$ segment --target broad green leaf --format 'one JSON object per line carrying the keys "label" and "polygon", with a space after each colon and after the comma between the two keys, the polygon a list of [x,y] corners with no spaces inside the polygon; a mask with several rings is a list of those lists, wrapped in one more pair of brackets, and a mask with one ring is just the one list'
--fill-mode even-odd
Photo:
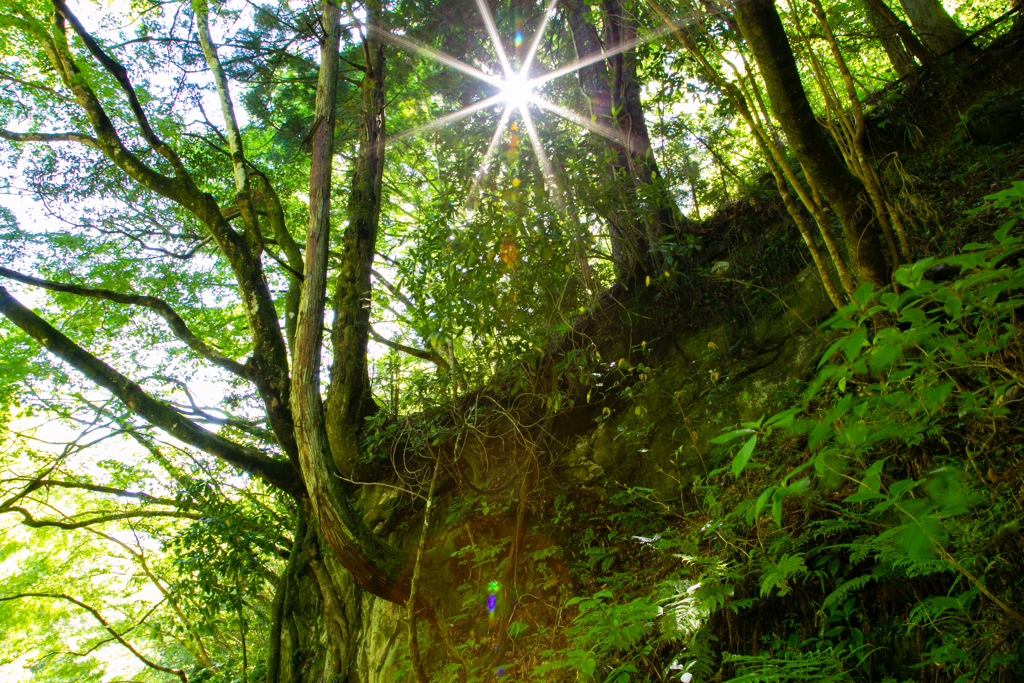
{"label": "broad green leaf", "polygon": [[744,445],[740,449],[732,459],[731,470],[734,477],[739,477],[740,474],[747,465],[752,455],[757,442],[757,434],[750,437]]}

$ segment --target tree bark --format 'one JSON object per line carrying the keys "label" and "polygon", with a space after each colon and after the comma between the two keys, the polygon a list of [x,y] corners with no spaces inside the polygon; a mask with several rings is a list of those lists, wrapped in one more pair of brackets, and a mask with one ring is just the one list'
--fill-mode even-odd
{"label": "tree bark", "polygon": [[[381,207],[384,160],[385,120],[384,108],[386,103],[384,46],[377,33],[371,31],[364,43],[366,66],[362,106],[363,132],[355,164],[348,204],[348,222],[343,239],[343,250],[332,303],[334,317],[331,334],[334,361],[331,370],[326,402],[329,435],[335,466],[347,474],[358,460],[358,440],[364,418],[376,410],[370,391],[367,362],[367,345],[370,334],[370,302],[372,267],[376,250],[377,233]],[[368,20],[377,24],[377,11],[368,6]]]}
{"label": "tree bark", "polygon": [[888,282],[888,266],[881,246],[880,233],[872,209],[871,200],[862,182],[850,171],[831,145],[831,141],[816,119],[802,85],[795,59],[773,0],[739,0],[735,5],[735,15],[764,79],[770,102],[792,148],[808,176],[818,188],[839,219],[844,229],[850,259],[861,282],[871,282],[880,286]]}
{"label": "tree bark", "polygon": [[900,78],[904,77],[912,73],[917,66],[912,55],[908,52],[901,39],[898,32],[898,26],[885,19],[871,0],[865,0],[864,5],[866,15],[869,23],[895,71]]}
{"label": "tree bark", "polygon": [[[321,47],[321,61],[315,109],[312,163],[310,173],[310,208],[305,257],[305,268],[294,343],[292,409],[295,416],[300,465],[314,514],[323,538],[336,559],[364,589],[387,600],[402,603],[407,598],[408,582],[396,580],[404,563],[404,554],[383,544],[365,526],[337,472],[325,421],[325,413],[319,390],[330,235],[331,176],[334,151],[334,135],[340,34],[339,9],[331,0],[324,0],[322,23],[325,33]],[[348,383],[362,384],[362,375],[345,375],[345,392],[353,391]],[[353,432],[343,445],[356,444]],[[365,330],[363,331],[363,353],[365,362]],[[357,423],[343,426],[357,429]]]}
{"label": "tree bark", "polygon": [[[641,101],[635,50],[630,49],[578,69],[579,83],[589,105],[592,120],[597,128],[605,131],[604,142],[608,151],[605,167],[617,195],[606,216],[610,224],[612,251],[619,281],[663,269],[665,242],[682,234],[689,225],[664,182],[653,151]],[[566,0],[562,5],[566,13],[577,55],[581,59],[636,39],[636,26],[625,10],[622,0],[603,0],[603,30],[599,32],[594,22],[588,19],[589,6],[580,0]],[[644,195],[651,199],[645,204]]]}
{"label": "tree bark", "polygon": [[907,51],[911,53],[922,65],[930,65],[937,54],[925,46],[907,24],[894,13],[884,0],[865,0],[865,4],[879,16],[885,25],[893,27]]}
{"label": "tree bark", "polygon": [[[899,0],[902,6],[925,46],[935,53],[940,54],[948,51],[967,39],[967,34],[946,11],[939,0]],[[968,43],[957,50],[954,57],[963,58],[977,53],[979,49]]]}

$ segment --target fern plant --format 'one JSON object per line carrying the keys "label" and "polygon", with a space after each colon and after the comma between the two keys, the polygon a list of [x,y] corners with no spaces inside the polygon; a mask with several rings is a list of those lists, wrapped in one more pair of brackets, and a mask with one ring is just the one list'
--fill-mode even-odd
{"label": "fern plant", "polygon": [[[824,326],[834,337],[800,406],[719,436],[719,443],[742,442],[727,467],[715,471],[753,480],[761,491],[732,513],[760,529],[765,515],[790,545],[758,562],[770,533],[763,530],[746,563],[762,600],[786,598],[796,580],[812,589],[820,631],[812,637],[799,638],[755,655],[726,655],[737,676],[732,681],[843,680],[856,670],[890,676],[893,659],[879,648],[902,652],[906,672],[927,670],[936,680],[988,680],[991,675],[1022,675],[1019,652],[1022,615],[1021,548],[994,541],[1018,536],[1024,511],[1012,485],[1021,431],[1020,406],[1024,400],[1024,333],[1017,313],[1024,309],[1024,241],[1011,233],[1016,221],[1007,222],[994,236],[995,244],[970,244],[962,254],[944,259],[925,259],[895,272],[898,291],[877,292],[867,285]],[[772,430],[805,440],[805,457],[765,481],[766,473],[750,470],[753,462],[772,467]],[[884,596],[906,606],[901,629],[881,625],[865,630],[868,596]],[[1024,198],[1024,182],[992,198],[1005,206],[1019,206]],[[933,282],[925,276],[938,265],[959,276],[951,282]],[[786,512],[798,510],[811,520],[800,522]]]}

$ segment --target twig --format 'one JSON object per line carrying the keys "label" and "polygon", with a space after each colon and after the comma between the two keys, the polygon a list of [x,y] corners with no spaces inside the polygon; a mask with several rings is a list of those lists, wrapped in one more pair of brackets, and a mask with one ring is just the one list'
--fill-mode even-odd
{"label": "twig", "polygon": [[423,665],[418,644],[416,630],[416,599],[417,585],[427,538],[431,508],[437,480],[440,469],[441,458],[438,454],[435,465],[426,501],[422,530],[418,544],[413,572],[410,584],[409,598],[407,604],[407,609],[409,613],[408,630],[408,640],[410,656],[416,683],[429,683]]}

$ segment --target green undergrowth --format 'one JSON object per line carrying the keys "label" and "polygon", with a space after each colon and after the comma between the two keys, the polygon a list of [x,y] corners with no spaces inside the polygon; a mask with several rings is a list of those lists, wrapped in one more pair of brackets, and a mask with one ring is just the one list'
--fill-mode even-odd
{"label": "green undergrowth", "polygon": [[[823,327],[835,336],[800,404],[775,415],[748,422],[716,439],[723,448],[711,452],[708,475],[694,478],[695,508],[670,528],[679,568],[660,586],[685,580],[688,607],[699,625],[677,638],[682,646],[645,679],[689,673],[692,681],[1011,681],[1024,675],[1021,650],[1024,544],[1021,523],[1024,500],[1024,438],[1020,435],[1024,348],[1018,316],[1024,303],[1023,247],[1012,220],[995,233],[995,244],[970,244],[956,257],[923,260],[896,273],[900,291],[875,292],[865,286],[854,304],[838,312]],[[998,208],[1019,208],[1024,185],[989,197]],[[950,282],[932,282],[924,276],[938,265],[960,271]],[[651,632],[666,637],[670,610],[650,623]]]}
{"label": "green undergrowth", "polygon": [[[515,504],[494,507],[494,497],[470,498],[451,508],[446,523],[453,559],[462,566],[464,601],[442,647],[457,655],[439,680],[775,682],[780,681],[1012,681],[1024,678],[1024,573],[1024,439],[1020,407],[1024,401],[1024,262],[1024,244],[1011,220],[986,244],[968,244],[957,257],[925,259],[897,271],[898,289],[878,292],[868,287],[822,326],[832,340],[805,392],[787,410],[725,430],[679,501],[665,502],[648,489],[617,485],[600,494],[541,485],[531,504],[545,519],[526,537],[515,590],[502,592],[494,581],[508,569],[508,545],[493,545],[484,537],[507,538]],[[491,650],[501,638],[496,620],[480,611],[488,589],[512,603],[507,648],[495,659]],[[988,198],[1000,210],[1020,212],[1024,183]],[[926,278],[934,272],[956,275],[941,283]]]}

